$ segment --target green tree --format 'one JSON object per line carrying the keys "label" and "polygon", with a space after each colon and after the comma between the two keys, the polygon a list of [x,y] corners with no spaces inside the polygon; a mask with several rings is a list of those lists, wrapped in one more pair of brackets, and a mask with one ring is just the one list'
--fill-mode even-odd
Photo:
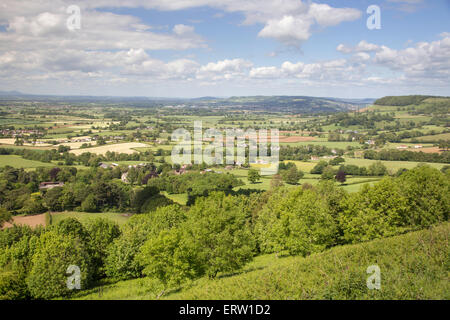
{"label": "green tree", "polygon": [[172,286],[178,286],[187,280],[196,278],[200,273],[201,268],[195,262],[195,252],[190,251],[190,246],[183,237],[183,233],[180,229],[174,228],[175,229],[161,231],[158,236],[149,239],[142,247],[137,257],[137,261],[144,266],[143,272],[146,276],[157,278],[163,284],[164,288],[163,294],[165,290]]}
{"label": "green tree", "polygon": [[368,169],[368,174],[372,176],[382,176],[387,174],[387,169],[385,165],[380,161],[377,161],[369,166]]}
{"label": "green tree", "polygon": [[295,166],[291,166],[288,170],[281,171],[281,175],[283,179],[286,183],[294,185],[298,183],[300,179],[304,176],[304,173],[300,170],[297,169],[297,166],[293,165]]}
{"label": "green tree", "polygon": [[340,216],[340,226],[343,231],[343,238],[345,242],[355,243],[372,240],[378,238],[387,237],[399,234],[409,230],[408,224],[405,219],[410,209],[408,205],[407,200],[398,184],[391,178],[386,178],[373,186],[365,184],[358,193],[353,194],[342,202],[343,212]]}
{"label": "green tree", "polygon": [[188,214],[189,219],[181,227],[184,232],[183,237],[196,254],[196,264],[202,266],[204,273],[210,277],[214,277],[220,272],[229,272],[238,270],[253,259],[253,253],[255,249],[255,243],[249,226],[250,218],[247,214],[242,201],[238,197],[227,196],[222,192],[216,192],[205,198],[199,198],[191,209]]}
{"label": "green tree", "polygon": [[321,175],[321,179],[326,180],[331,180],[335,178],[336,172],[333,168],[332,166],[329,166],[325,167]]}
{"label": "green tree", "polygon": [[322,160],[320,162],[316,164],[316,166],[312,169],[310,173],[313,174],[322,174],[323,170],[328,166],[328,163],[326,161]]}
{"label": "green tree", "polygon": [[250,169],[248,172],[248,180],[253,184],[254,184],[259,181],[260,181],[261,177],[261,176],[258,170],[254,169]]}
{"label": "green tree", "polygon": [[291,191],[282,188],[273,193],[264,209],[260,213],[255,228],[255,232],[257,236],[260,248],[263,253],[278,253],[287,252],[292,255],[307,255],[315,252],[319,252],[333,245],[337,242],[337,225],[329,209],[327,199],[314,189],[307,189],[297,188]]}
{"label": "green tree", "polygon": [[114,240],[120,236],[121,232],[117,224],[105,218],[95,218],[87,222],[86,229],[89,236],[89,245],[90,247],[93,265],[95,272],[96,277],[99,278],[105,275],[104,267],[106,258],[107,257],[108,247],[112,244]]}
{"label": "green tree", "polygon": [[12,217],[10,212],[3,208],[0,208],[0,228],[3,227],[4,222],[6,222],[10,221]]}
{"label": "green tree", "polygon": [[448,220],[450,211],[450,199],[448,195],[450,194],[450,180],[447,175],[443,174],[436,169],[423,165],[407,171],[398,178],[398,182],[403,193],[407,200],[409,208],[407,220],[409,224],[422,227],[426,227],[434,224]]}
{"label": "green tree", "polygon": [[54,231],[50,231],[45,233],[40,237],[37,249],[32,259],[32,268],[26,280],[28,287],[33,298],[40,299],[49,299],[70,294],[72,291],[68,289],[67,284],[68,275],[66,273],[69,266],[74,265],[79,267],[81,272],[81,288],[85,289],[89,287],[92,276],[89,253],[84,243],[77,238],[70,235],[64,235]]}
{"label": "green tree", "polygon": [[81,204],[81,210],[85,212],[98,212],[97,204],[95,195],[93,194],[89,194],[83,201]]}

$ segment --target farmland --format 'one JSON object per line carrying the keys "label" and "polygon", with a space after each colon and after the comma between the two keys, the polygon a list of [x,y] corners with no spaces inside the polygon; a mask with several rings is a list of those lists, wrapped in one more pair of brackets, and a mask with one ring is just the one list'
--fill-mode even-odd
{"label": "farmland", "polygon": [[[382,106],[375,103],[359,111],[338,109],[328,113],[295,114],[288,111],[241,110],[233,105],[214,109],[164,106],[141,108],[104,103],[108,105],[40,107],[39,112],[19,103],[13,108],[0,108],[0,112],[15,125],[2,127],[0,141],[0,222],[6,227],[0,235],[7,257],[0,254],[0,279],[16,275],[1,263],[16,256],[9,254],[31,239],[42,241],[42,247],[21,263],[26,266],[20,279],[27,279],[20,292],[8,291],[13,299],[368,299],[441,299],[447,296],[441,261],[447,245],[445,236],[448,231],[449,154],[447,116],[431,114],[427,103],[419,115],[416,106]],[[279,155],[278,170],[265,176],[261,170],[271,166],[262,156],[251,163],[247,160],[215,163],[189,156],[185,163],[178,163],[171,153],[175,147],[219,155],[220,149],[211,148],[214,142],[223,141],[229,128],[250,132],[262,129],[278,129],[280,133],[277,149]],[[58,271],[42,273],[38,270],[64,269],[69,257],[77,260],[95,281],[83,280],[85,290],[74,294],[61,285]],[[382,267],[390,270],[384,281],[385,292],[368,292],[362,279],[366,272],[361,263],[372,264],[372,257]],[[11,245],[8,234],[18,230],[34,235]],[[202,123],[201,140],[193,141],[195,134],[194,121]],[[426,273],[414,269],[405,275],[400,271],[420,262]],[[191,137],[183,141],[172,135],[178,128]],[[249,155],[251,140],[235,142]],[[50,265],[42,258],[48,253],[60,257]],[[216,140],[207,136],[209,128],[221,133]],[[265,144],[273,139],[260,138],[258,143]],[[68,246],[68,254],[58,251]],[[19,121],[28,112],[27,121]],[[56,289],[47,291],[47,283]],[[43,273],[46,281],[38,280]],[[375,255],[368,257],[367,249]],[[45,121],[39,117],[45,112]]]}

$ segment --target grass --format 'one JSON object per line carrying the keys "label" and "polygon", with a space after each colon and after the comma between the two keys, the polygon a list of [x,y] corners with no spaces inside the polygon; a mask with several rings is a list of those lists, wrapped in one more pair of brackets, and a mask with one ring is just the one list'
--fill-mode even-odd
{"label": "grass", "polygon": [[102,213],[97,213],[75,212],[63,212],[61,213],[52,213],[52,224],[56,224],[61,221],[68,218],[74,218],[78,220],[83,223],[87,222],[89,219],[98,218],[106,218],[121,225],[127,223],[128,217],[122,214],[118,213],[108,213],[110,212]]}
{"label": "grass", "polygon": [[[306,257],[290,257],[278,258],[273,255],[259,256],[241,271],[234,274],[223,275],[214,280],[203,278],[169,292],[162,298],[174,300],[178,299],[195,300],[201,299],[224,300],[260,300],[273,299],[277,300],[352,299],[450,299],[450,284],[448,280],[449,260],[448,236],[450,232],[450,224],[447,222],[437,227],[390,238],[376,240],[360,244],[335,247],[324,252]],[[103,285],[80,293],[74,297],[80,299],[155,299],[162,289],[158,281],[150,278],[144,278]],[[368,277],[367,268],[372,265],[379,266],[381,273],[381,290],[368,290],[366,283]]]}
{"label": "grass", "polygon": [[423,136],[412,139],[405,139],[405,141],[417,140],[423,142],[433,142],[441,140],[450,140],[450,133],[440,133],[442,134]]}
{"label": "grass", "polygon": [[38,161],[30,160],[28,160],[16,155],[0,155],[0,167],[3,167],[8,165],[15,168],[26,168],[47,167],[51,167],[54,165],[51,163],[46,163]]}
{"label": "grass", "polygon": [[[383,161],[385,160],[381,161],[387,168],[395,173],[398,169],[402,168],[411,169],[417,166],[421,162],[405,161]],[[349,158],[345,158],[345,165],[349,165],[350,164],[359,166],[363,166],[367,167],[376,162],[378,162],[376,160],[364,159]],[[425,163],[428,165],[439,170],[447,164],[437,163]]]}
{"label": "grass", "polygon": [[188,197],[187,193],[179,194],[168,194],[167,192],[163,192],[161,193],[169,199],[181,205],[186,205],[188,198]]}

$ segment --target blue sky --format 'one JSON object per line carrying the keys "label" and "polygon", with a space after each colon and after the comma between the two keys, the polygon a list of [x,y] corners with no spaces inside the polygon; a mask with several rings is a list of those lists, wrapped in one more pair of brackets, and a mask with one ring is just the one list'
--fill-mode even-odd
{"label": "blue sky", "polygon": [[[132,0],[70,1],[61,0],[40,2],[6,0],[6,10],[0,12],[0,90],[17,90],[33,93],[58,94],[183,97],[249,95],[302,95],[358,98],[400,94],[425,94],[450,95],[450,0],[321,1],[279,0],[220,1],[204,0],[158,0],[142,1]],[[372,4],[381,8],[381,30],[369,30],[366,25],[367,9]],[[70,4],[80,7],[80,29],[68,30],[66,23],[70,15],[65,11]]]}

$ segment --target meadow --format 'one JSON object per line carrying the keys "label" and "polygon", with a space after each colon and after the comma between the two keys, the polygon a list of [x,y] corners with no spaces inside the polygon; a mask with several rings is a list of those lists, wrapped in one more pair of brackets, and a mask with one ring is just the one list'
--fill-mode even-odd
{"label": "meadow", "polygon": [[97,213],[75,212],[62,212],[58,213],[51,213],[52,219],[52,224],[57,224],[61,221],[68,218],[73,218],[83,223],[85,223],[90,220],[98,218],[105,218],[114,222],[120,225],[122,225],[126,223],[131,215],[120,213],[115,213],[107,212]]}
{"label": "meadow", "polygon": [[51,163],[47,163],[38,161],[28,160],[16,155],[0,155],[0,167],[7,166],[11,166],[15,168],[27,168],[46,167],[50,167],[55,166]]}

